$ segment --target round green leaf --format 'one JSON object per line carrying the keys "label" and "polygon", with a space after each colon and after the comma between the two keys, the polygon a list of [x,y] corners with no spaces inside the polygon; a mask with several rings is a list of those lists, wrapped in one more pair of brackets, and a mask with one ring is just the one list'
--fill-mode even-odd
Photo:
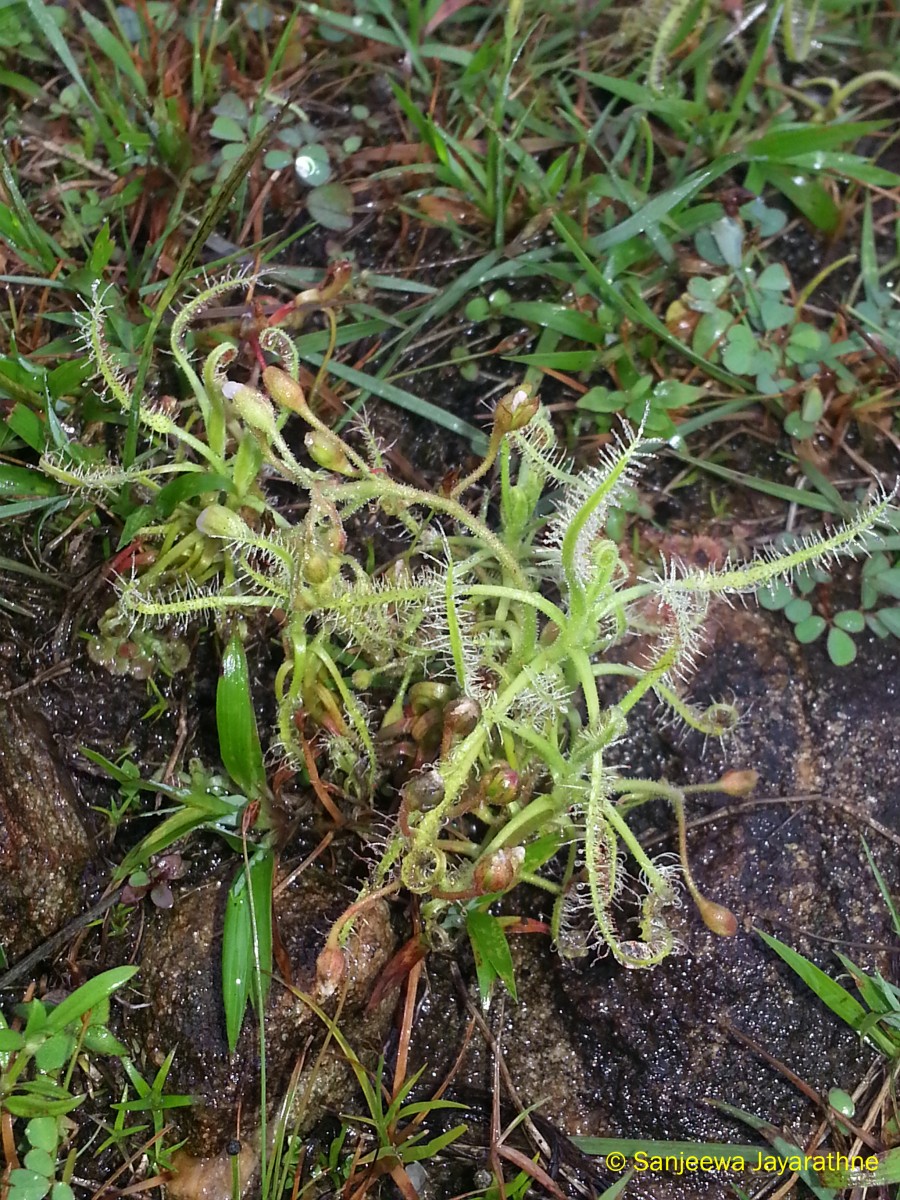
{"label": "round green leaf", "polygon": [[831,1107],[841,1115],[850,1118],[854,1117],[855,1111],[855,1103],[852,1097],[844,1090],[833,1086],[828,1093],[828,1102]]}
{"label": "round green leaf", "polygon": [[489,302],[484,296],[478,296],[470,300],[466,306],[464,311],[467,320],[474,322],[480,322],[489,318],[491,314],[491,307]]}
{"label": "round green leaf", "polygon": [[40,1175],[33,1171],[20,1168],[12,1171],[9,1177],[9,1200],[43,1200],[50,1188],[50,1180],[46,1177]]}
{"label": "round green leaf", "polygon": [[710,229],[705,228],[698,231],[695,240],[695,247],[699,256],[709,263],[721,266],[726,265],[725,260]]}
{"label": "round green leaf", "polygon": [[91,1025],[85,1032],[83,1043],[85,1049],[92,1053],[106,1054],[114,1056],[123,1057],[128,1054],[128,1049],[109,1030],[105,1025],[95,1026]]}
{"label": "round green leaf", "polygon": [[784,419],[783,426],[786,433],[791,437],[800,440],[805,440],[811,438],[815,433],[817,427],[815,423],[805,421],[799,412],[790,412]]}
{"label": "round green leaf", "polygon": [[671,379],[659,382],[653,390],[653,404],[666,409],[686,406],[706,394],[706,390],[701,387],[684,383],[678,380]]}
{"label": "round green leaf", "polygon": [[331,171],[328,153],[325,147],[319,144],[309,144],[300,149],[294,159],[294,168],[300,182],[309,187],[316,188],[326,183],[330,179]]}
{"label": "round green leaf", "polygon": [[37,1067],[44,1072],[51,1072],[59,1069],[68,1059],[74,1048],[74,1040],[69,1034],[59,1033],[44,1041],[38,1048],[34,1056]]}
{"label": "round green leaf", "polygon": [[829,631],[827,642],[827,648],[830,659],[837,666],[846,666],[856,658],[857,648],[852,638],[842,630],[833,626]]}
{"label": "round green leaf", "polygon": [[244,128],[233,118],[225,116],[217,116],[209,132],[213,138],[229,142],[245,142],[246,137]]}
{"label": "round green leaf", "polygon": [[873,581],[876,588],[879,593],[889,596],[894,599],[900,599],[900,565],[881,571],[874,577]]}
{"label": "round green leaf", "polygon": [[25,1040],[21,1033],[11,1029],[5,1028],[0,1028],[0,1053],[18,1051],[23,1047]]}
{"label": "round green leaf", "polygon": [[735,269],[741,265],[744,234],[743,223],[732,217],[726,217],[721,218],[712,224],[710,230],[717,248],[725,263]]}
{"label": "round green leaf", "polygon": [[793,599],[793,594],[789,585],[782,581],[778,581],[767,585],[757,590],[757,600],[764,609],[771,611],[776,611],[785,607]]}
{"label": "round green leaf", "polygon": [[790,280],[784,267],[779,263],[772,263],[763,270],[756,280],[756,286],[763,290],[779,292],[790,289]]}
{"label": "round green leaf", "polygon": [[742,325],[737,325],[728,331],[727,342],[722,355],[722,361],[725,368],[735,374],[749,374],[753,370],[757,347],[755,337],[747,327]]}
{"label": "round green leaf", "polygon": [[577,408],[597,413],[609,413],[621,410],[624,404],[624,398],[621,392],[610,390],[601,386],[596,386],[588,390],[577,402]]}
{"label": "round green leaf", "polygon": [[249,114],[246,104],[238,94],[233,92],[226,92],[219,99],[211,111],[218,116],[226,117],[239,122],[246,123]]}
{"label": "round green leaf", "polygon": [[34,1148],[26,1154],[23,1166],[47,1178],[51,1178],[55,1172],[55,1158],[45,1150],[40,1148]]}
{"label": "round green leaf", "polygon": [[827,623],[824,618],[818,615],[812,615],[804,621],[796,625],[794,629],[794,634],[798,641],[804,644],[808,644],[814,641],[819,637],[826,627]]}
{"label": "round green leaf", "polygon": [[801,414],[804,421],[815,423],[822,417],[824,410],[824,401],[821,391],[818,387],[814,386],[808,389],[802,401]]}
{"label": "round green leaf", "polygon": [[71,1187],[68,1183],[60,1182],[56,1182],[52,1188],[50,1200],[75,1200],[75,1195]]}
{"label": "round green leaf", "polygon": [[865,627],[865,619],[863,613],[857,610],[845,610],[837,613],[834,617],[834,625],[848,633],[859,633],[863,631]]}
{"label": "round green leaf", "polygon": [[289,166],[293,160],[293,155],[289,150],[273,149],[266,152],[263,159],[263,163],[266,168],[270,170],[281,170]]}
{"label": "round green leaf", "polygon": [[807,599],[797,598],[789,602],[784,609],[785,616],[794,624],[799,624],[807,620],[812,613],[812,605]]}
{"label": "round green leaf", "polygon": [[307,206],[310,217],[326,228],[341,232],[348,232],[353,227],[353,197],[349,188],[344,183],[331,183],[315,188],[307,196]]}
{"label": "round green leaf", "polygon": [[783,303],[775,297],[765,297],[760,304],[760,314],[765,331],[772,331],[782,328],[790,323],[795,315],[792,307]]}
{"label": "round green leaf", "polygon": [[29,1121],[26,1127],[26,1136],[29,1142],[33,1147],[42,1149],[50,1153],[55,1152],[58,1142],[58,1125],[55,1119],[48,1117],[37,1117]]}
{"label": "round green leaf", "polygon": [[719,308],[712,312],[704,313],[697,325],[692,340],[692,348],[694,352],[702,357],[707,357],[714,347],[719,345],[726,331],[733,320],[732,315]]}

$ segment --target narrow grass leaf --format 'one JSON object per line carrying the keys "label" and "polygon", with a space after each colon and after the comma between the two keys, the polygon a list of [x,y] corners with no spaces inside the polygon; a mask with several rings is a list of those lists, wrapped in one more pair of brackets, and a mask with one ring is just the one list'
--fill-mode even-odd
{"label": "narrow grass leaf", "polygon": [[706,460],[698,459],[684,452],[677,452],[680,460],[740,486],[747,487],[787,502],[839,515],[844,509],[843,505],[836,510],[832,501],[816,492],[761,479]]}
{"label": "narrow grass leaf", "polygon": [[271,980],[272,962],[272,886],[274,875],[274,853],[270,847],[262,847],[249,862],[249,887],[247,866],[240,871],[229,891],[224,921],[222,964],[223,996],[229,1052],[234,1054],[248,1000],[256,998],[257,990],[254,985],[257,969],[254,942],[258,948],[259,962],[259,992],[264,1001]]}
{"label": "narrow grass leaf", "polygon": [[[746,148],[747,156],[776,163],[794,159],[797,155],[816,154],[837,149],[840,145],[857,142],[862,137],[871,135],[886,127],[887,122],[882,121],[840,123],[823,126],[813,126],[807,123],[791,128],[782,127],[767,133],[748,144]],[[822,169],[827,165],[827,159],[821,158]]]}
{"label": "narrow grass leaf", "polygon": [[[824,1004],[849,1026],[858,1032],[868,1015],[860,1003],[844,988],[804,956],[778,940],[760,930],[755,930],[759,935],[807,985]],[[878,1030],[872,1029],[868,1035],[884,1053],[891,1054],[895,1051],[890,1039]]]}
{"label": "narrow grass leaf", "polygon": [[[476,452],[485,452],[488,440],[485,434],[457,416],[436,406],[432,403],[380,378],[363,373],[339,361],[333,360],[328,363],[328,372],[371,394],[394,404],[458,435],[469,440]],[[318,367],[324,362],[324,357],[318,354],[306,355],[307,361]]]}
{"label": "narrow grass leaf", "polygon": [[234,1054],[250,995],[254,968],[253,957],[251,911],[245,869],[242,868],[230,890],[227,900],[223,932],[222,963],[222,982],[227,1041],[230,1054]]}
{"label": "narrow grass leaf", "polygon": [[577,341],[602,346],[608,332],[601,326],[583,314],[564,306],[541,301],[518,301],[508,304],[504,309],[504,315],[509,317],[554,330]]}
{"label": "narrow grass leaf", "polygon": [[111,995],[129,981],[138,971],[137,966],[121,966],[101,973],[82,985],[48,1013],[47,1029],[56,1032],[63,1030],[70,1024],[107,1001]]}
{"label": "narrow grass leaf", "polygon": [[147,98],[147,86],[143,77],[137,69],[126,46],[122,44],[108,28],[88,11],[82,7],[81,14],[83,22],[100,50],[126,78],[140,98]]}
{"label": "narrow grass leaf", "polygon": [[900,913],[882,874],[874,860],[867,842],[863,837],[863,846],[868,863],[878,886],[892,921],[896,934],[900,937]]}
{"label": "narrow grass leaf", "polygon": [[102,111],[97,104],[93,94],[85,81],[65,39],[49,10],[49,6],[41,0],[24,0],[37,29],[59,58],[68,73],[81,89],[88,104],[100,125],[108,130],[108,124]]}

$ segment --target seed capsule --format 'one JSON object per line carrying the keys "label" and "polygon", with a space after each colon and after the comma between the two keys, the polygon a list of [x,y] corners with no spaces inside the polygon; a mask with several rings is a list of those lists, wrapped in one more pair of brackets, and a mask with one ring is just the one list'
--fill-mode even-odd
{"label": "seed capsule", "polygon": [[415,776],[408,781],[403,790],[403,800],[406,807],[409,811],[428,811],[440,803],[445,793],[445,786],[444,781],[439,772],[433,768],[425,771]]}
{"label": "seed capsule", "polygon": [[304,441],[311,458],[320,466],[328,470],[347,476],[354,477],[357,473],[350,463],[338,438],[331,434],[320,430],[313,430],[306,434]]}
{"label": "seed capsule", "polygon": [[281,369],[274,367],[267,367],[263,373],[263,381],[269,393],[278,404],[301,414],[308,409],[304,391],[300,385]]}
{"label": "seed capsule", "polygon": [[230,400],[234,413],[248,426],[262,433],[268,438],[273,437],[277,431],[274,409],[268,397],[258,390],[227,380],[222,386],[222,392],[226,399]]}
{"label": "seed capsule", "polygon": [[506,891],[516,883],[525,857],[524,847],[517,846],[507,849],[501,849],[479,860],[475,865],[473,872],[473,878],[476,886],[482,894]]}
{"label": "seed capsule", "polygon": [[502,397],[496,407],[494,415],[494,433],[502,435],[524,428],[539,410],[539,400],[525,389],[520,387]]}
{"label": "seed capsule", "polygon": [[236,540],[244,540],[252,536],[250,529],[238,514],[222,505],[210,505],[201,512],[196,520],[196,528],[203,534],[209,537]]}

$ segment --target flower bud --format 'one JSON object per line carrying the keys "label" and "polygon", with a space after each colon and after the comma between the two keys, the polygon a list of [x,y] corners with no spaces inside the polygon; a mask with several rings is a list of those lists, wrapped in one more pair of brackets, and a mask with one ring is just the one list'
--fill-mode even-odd
{"label": "flower bud", "polygon": [[502,397],[496,407],[494,415],[494,432],[498,434],[506,434],[524,428],[539,410],[539,400],[524,388],[518,388]]}
{"label": "flower bud", "polygon": [[744,770],[731,770],[722,775],[717,784],[718,789],[728,795],[735,796],[745,796],[751,794],[755,788],[759,778],[758,772],[751,769]]}
{"label": "flower bud", "polygon": [[319,550],[313,550],[303,556],[302,563],[303,575],[306,581],[314,586],[324,584],[331,577],[333,560]]}
{"label": "flower bud", "polygon": [[738,922],[732,911],[726,907],[703,897],[695,897],[695,902],[702,918],[707,927],[714,933],[720,936],[731,937],[737,932]]}
{"label": "flower bud", "polygon": [[476,886],[481,894],[507,891],[516,883],[525,857],[524,847],[517,846],[507,849],[501,849],[480,859],[475,865],[473,872],[473,878]]}
{"label": "flower bud", "polygon": [[196,520],[196,528],[202,534],[208,537],[235,540],[246,540],[252,536],[251,530],[240,516],[230,509],[222,505],[215,504],[207,507],[200,513]]}
{"label": "flower bud", "polygon": [[347,476],[354,477],[357,473],[350,463],[338,438],[332,434],[319,430],[314,430],[307,433],[304,440],[308,452],[313,460],[320,466],[328,470]]}
{"label": "flower bud", "polygon": [[273,437],[277,431],[274,409],[269,399],[260,391],[232,381],[225,381],[222,386],[222,393],[231,403],[234,413],[249,427],[262,433],[268,438]]}
{"label": "flower bud", "polygon": [[519,796],[519,775],[507,764],[500,764],[487,771],[482,780],[482,786],[485,802],[490,805],[501,806],[511,803]]}
{"label": "flower bud", "polygon": [[341,984],[346,971],[346,962],[344,952],[338,947],[326,945],[317,957],[316,966],[317,994],[320,999],[327,999],[335,993]]}
{"label": "flower bud", "polygon": [[306,399],[302,387],[285,372],[277,367],[267,367],[263,373],[263,381],[270,395],[278,404],[295,412],[302,413],[308,409]]}

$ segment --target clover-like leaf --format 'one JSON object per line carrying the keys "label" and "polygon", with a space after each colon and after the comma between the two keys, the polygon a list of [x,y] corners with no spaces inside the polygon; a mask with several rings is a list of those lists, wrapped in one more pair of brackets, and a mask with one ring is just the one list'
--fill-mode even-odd
{"label": "clover-like leaf", "polygon": [[826,645],[830,659],[835,666],[845,666],[854,661],[857,655],[857,647],[851,636],[836,626],[833,626],[829,631]]}
{"label": "clover-like leaf", "polygon": [[784,611],[785,616],[794,624],[799,624],[808,619],[812,612],[812,604],[807,600],[799,597],[792,600],[785,606]]}
{"label": "clover-like leaf", "polygon": [[794,319],[794,309],[789,305],[785,304],[775,297],[764,297],[759,306],[760,316],[764,329],[770,332],[785,327]]}
{"label": "clover-like leaf", "polygon": [[310,217],[326,228],[339,232],[348,232],[353,226],[353,196],[346,184],[336,182],[312,189],[307,198],[307,206]]}
{"label": "clover-like leaf", "polygon": [[863,613],[857,610],[844,610],[835,614],[834,618],[834,625],[848,633],[861,633],[865,627],[865,619]]}
{"label": "clover-like leaf", "polygon": [[816,614],[811,616],[794,626],[794,635],[801,644],[809,644],[816,640],[825,630],[827,623],[824,618]]}
{"label": "clover-like leaf", "polygon": [[783,265],[779,263],[770,263],[757,278],[756,285],[760,290],[780,292],[789,289],[791,281]]}
{"label": "clover-like leaf", "polygon": [[223,141],[244,143],[246,139],[246,131],[237,121],[230,117],[224,116],[217,116],[210,130],[210,136]]}
{"label": "clover-like leaf", "polygon": [[751,374],[754,370],[757,351],[757,339],[753,332],[745,324],[738,324],[729,329],[726,336],[726,344],[722,356],[722,361],[727,370],[740,375]]}
{"label": "clover-like leaf", "polygon": [[786,607],[794,597],[790,585],[782,580],[772,582],[756,592],[758,603],[765,609],[771,611],[777,611]]}

